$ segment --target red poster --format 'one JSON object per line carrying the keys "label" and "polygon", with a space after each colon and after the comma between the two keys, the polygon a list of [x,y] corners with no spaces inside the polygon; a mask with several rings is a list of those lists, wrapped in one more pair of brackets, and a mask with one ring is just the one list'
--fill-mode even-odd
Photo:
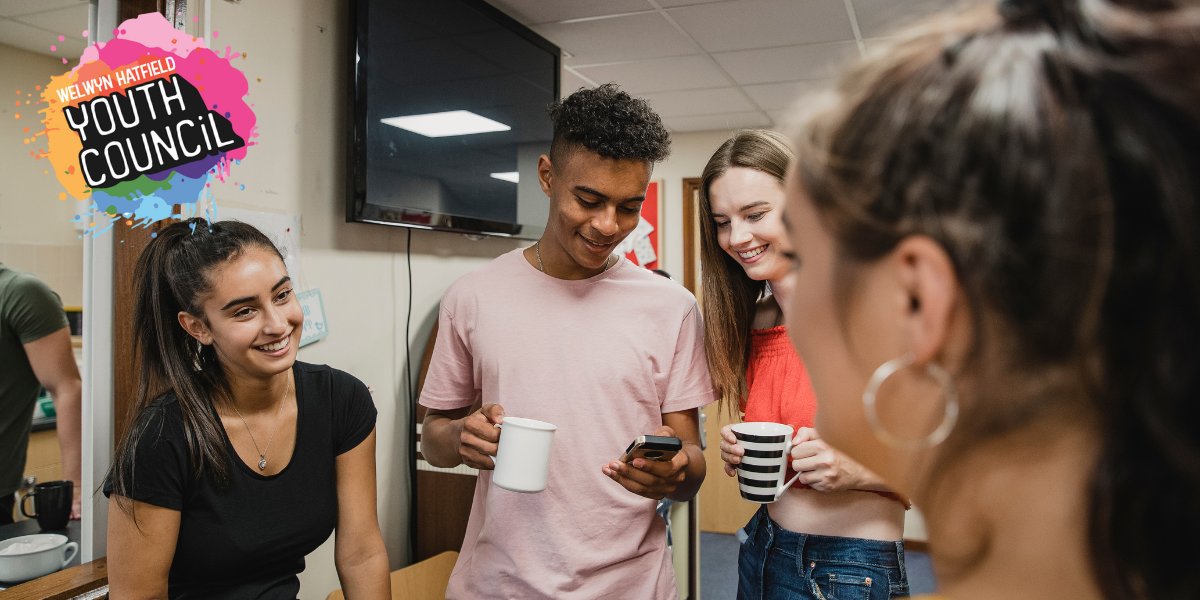
{"label": "red poster", "polygon": [[659,181],[651,181],[648,187],[645,200],[641,209],[641,222],[638,227],[618,248],[630,261],[649,269],[659,268],[662,246],[662,236],[660,218],[661,212],[661,186]]}

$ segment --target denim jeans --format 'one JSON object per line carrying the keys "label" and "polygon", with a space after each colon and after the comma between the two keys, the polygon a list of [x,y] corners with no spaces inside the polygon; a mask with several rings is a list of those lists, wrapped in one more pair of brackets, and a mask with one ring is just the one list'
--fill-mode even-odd
{"label": "denim jeans", "polygon": [[894,542],[796,533],[782,528],[771,520],[764,504],[745,527],[748,537],[743,543],[739,553],[739,571],[738,600],[885,600],[909,596],[904,563],[903,542]]}

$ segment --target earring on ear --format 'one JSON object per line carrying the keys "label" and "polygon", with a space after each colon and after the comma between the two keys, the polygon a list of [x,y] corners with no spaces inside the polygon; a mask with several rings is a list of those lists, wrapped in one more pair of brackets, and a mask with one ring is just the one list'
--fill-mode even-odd
{"label": "earring on ear", "polygon": [[945,402],[944,417],[937,429],[923,438],[912,440],[900,438],[888,432],[879,419],[876,407],[877,394],[881,386],[890,376],[914,363],[916,359],[911,352],[901,357],[886,362],[875,371],[870,379],[862,396],[864,412],[869,425],[878,440],[893,448],[907,450],[919,450],[931,448],[943,442],[949,435],[957,422],[959,407],[956,390],[950,375],[936,363],[931,362],[926,365],[926,372],[942,386]]}

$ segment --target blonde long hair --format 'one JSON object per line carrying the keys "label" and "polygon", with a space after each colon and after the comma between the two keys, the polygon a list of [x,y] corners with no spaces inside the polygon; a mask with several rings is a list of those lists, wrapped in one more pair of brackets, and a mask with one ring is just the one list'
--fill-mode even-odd
{"label": "blonde long hair", "polygon": [[757,301],[766,288],[765,282],[751,279],[742,267],[719,246],[709,193],[712,183],[733,167],[751,168],[771,176],[782,184],[788,167],[795,155],[786,136],[770,130],[754,129],[739,131],[721,145],[708,162],[703,172],[699,192],[703,297],[705,313],[705,341],[707,360],[711,376],[720,396],[719,407],[732,416],[739,416],[741,400],[747,396],[746,371],[750,349],[751,328]]}

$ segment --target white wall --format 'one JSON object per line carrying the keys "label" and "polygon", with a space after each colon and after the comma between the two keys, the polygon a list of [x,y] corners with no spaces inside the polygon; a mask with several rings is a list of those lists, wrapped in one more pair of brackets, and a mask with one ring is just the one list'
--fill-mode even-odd
{"label": "white wall", "polygon": [[[217,205],[302,215],[300,289],[321,288],[331,336],[300,350],[300,360],[329,364],[352,373],[371,386],[378,409],[380,518],[393,570],[407,564],[407,458],[404,440],[410,424],[405,421],[404,354],[407,342],[412,344],[412,361],[418,366],[440,295],[459,276],[520,245],[516,242],[493,238],[473,242],[460,235],[416,230],[412,234],[413,321],[409,341],[403,337],[408,288],[404,251],[408,230],[344,222],[345,147],[348,7],[345,0],[311,0],[296,3],[279,0],[236,3],[212,1],[209,27],[220,34],[208,42],[223,53],[226,45],[248,57],[234,62],[248,77],[260,135],[227,184],[213,184]],[[682,272],[681,178],[698,176],[709,156],[730,132],[677,134],[671,159],[657,168],[653,177],[665,180],[667,221],[667,270]],[[320,600],[338,586],[331,541],[309,557],[300,594],[304,600]],[[232,182],[246,185],[243,192]]]}
{"label": "white wall", "polygon": [[734,130],[717,130],[672,134],[672,152],[669,159],[655,168],[653,179],[664,181],[666,224],[666,252],[664,269],[677,281],[683,282],[683,216],[682,180],[686,178],[696,178],[700,176],[710,157],[723,142],[731,136]]}
{"label": "white wall", "polygon": [[[70,221],[75,213],[74,198],[58,199],[63,190],[51,172],[49,159],[36,159],[29,153],[47,149],[46,137],[34,137],[42,128],[39,101],[41,92],[34,86],[46,86],[52,77],[64,73],[68,67],[58,58],[0,44],[0,151],[0,261],[10,267],[35,274],[59,294],[67,307],[82,306],[82,242]],[[80,30],[88,25],[82,22]]]}
{"label": "white wall", "polygon": [[[218,206],[302,215],[300,289],[321,288],[330,336],[300,350],[301,361],[329,364],[357,376],[372,388],[379,415],[377,424],[380,521],[393,570],[408,564],[408,491],[404,378],[405,326],[408,286],[404,251],[408,230],[344,222],[345,145],[348,6],[344,0],[311,0],[301,3],[280,0],[242,3],[211,2],[210,29],[220,34],[208,43],[223,54],[227,45],[248,57],[234,62],[248,76],[260,137],[226,184],[212,184]],[[412,232],[413,323],[411,331],[413,361],[418,367],[432,315],[445,288],[458,277],[518,245],[499,238],[473,242],[459,235],[416,230]],[[300,595],[305,600],[321,600],[339,585],[333,562],[332,539],[308,558]]]}

